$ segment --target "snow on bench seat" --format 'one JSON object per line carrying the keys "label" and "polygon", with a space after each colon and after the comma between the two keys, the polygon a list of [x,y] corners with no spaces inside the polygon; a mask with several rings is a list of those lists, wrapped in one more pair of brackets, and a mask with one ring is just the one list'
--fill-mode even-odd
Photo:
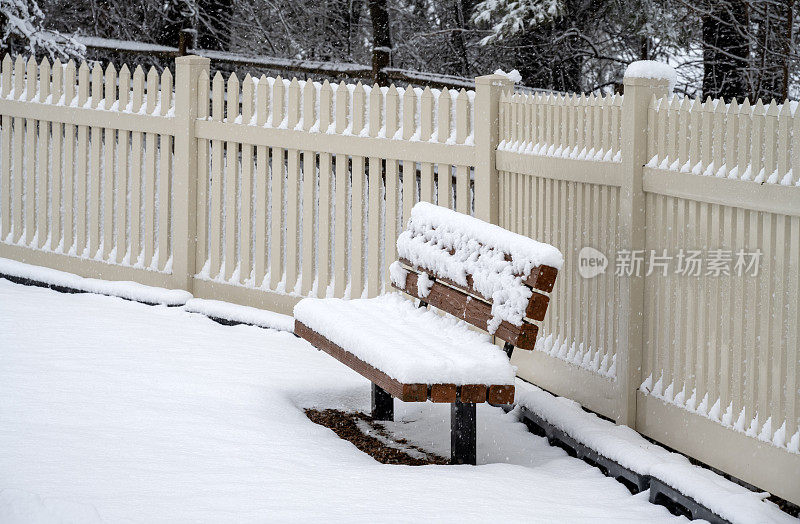
{"label": "snow on bench seat", "polygon": [[305,298],[294,307],[295,320],[326,338],[364,362],[400,382],[408,384],[456,384],[514,385],[515,372],[505,353],[491,342],[488,336],[470,330],[464,322],[416,307],[396,292],[370,299],[347,300]]}

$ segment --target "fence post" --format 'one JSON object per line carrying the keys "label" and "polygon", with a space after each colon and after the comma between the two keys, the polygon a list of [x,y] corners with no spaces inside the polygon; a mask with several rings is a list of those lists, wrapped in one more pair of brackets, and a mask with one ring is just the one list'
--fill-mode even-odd
{"label": "fence post", "polygon": [[181,288],[192,291],[192,278],[196,272],[195,262],[197,233],[196,214],[196,207],[198,160],[197,141],[195,134],[195,124],[198,108],[198,78],[201,71],[210,71],[210,59],[197,56],[184,56],[176,58],[175,91],[175,129],[173,191],[173,233],[172,242],[173,262],[172,271],[176,281]]}
{"label": "fence post", "polygon": [[499,184],[495,162],[496,150],[498,144],[499,130],[499,99],[503,90],[511,89],[513,84],[507,77],[500,75],[488,75],[475,78],[476,88],[475,92],[473,129],[476,152],[474,180],[474,209],[476,217],[496,225],[499,220]]}
{"label": "fence post", "polygon": [[[645,208],[645,198],[642,179],[644,166],[647,162],[648,110],[652,97],[660,98],[667,95],[668,80],[663,78],[644,78],[625,76],[624,81],[624,95],[622,107],[621,129],[623,181],[620,190],[618,241],[619,249],[629,250],[633,253],[639,250],[644,256],[646,219]],[[646,268],[643,262],[641,272],[619,278],[620,300],[617,309],[619,316],[619,333],[616,366],[620,400],[617,422],[635,428],[637,390],[641,383],[642,356],[644,343],[644,272]],[[612,253],[609,258],[617,256]]]}

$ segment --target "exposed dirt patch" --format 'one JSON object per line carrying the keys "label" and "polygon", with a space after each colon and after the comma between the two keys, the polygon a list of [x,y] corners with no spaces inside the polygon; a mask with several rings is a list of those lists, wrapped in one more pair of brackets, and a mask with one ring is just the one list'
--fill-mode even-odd
{"label": "exposed dirt patch", "polygon": [[[447,459],[431,453],[410,444],[404,439],[398,439],[389,434],[383,427],[369,416],[362,413],[351,413],[330,409],[322,410],[306,409],[305,412],[309,419],[316,423],[332,430],[341,438],[354,444],[358,449],[384,464],[412,465],[413,466],[434,464],[441,465],[450,463]],[[361,428],[368,427],[370,434],[366,434]]]}

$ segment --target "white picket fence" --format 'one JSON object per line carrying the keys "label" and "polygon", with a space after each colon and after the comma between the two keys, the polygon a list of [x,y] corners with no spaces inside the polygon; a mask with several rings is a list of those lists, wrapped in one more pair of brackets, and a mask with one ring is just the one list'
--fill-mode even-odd
{"label": "white picket fence", "polygon": [[[266,78],[209,76],[208,60],[196,57],[177,58],[175,72],[53,63],[3,59],[0,82],[0,256],[95,277],[191,290],[195,296],[221,299],[288,313],[301,296],[363,297],[388,290],[387,266],[396,258],[395,240],[415,201],[432,201],[558,246],[567,256],[536,351],[514,353],[520,376],[784,498],[800,503],[798,325],[800,246],[800,117],[790,104],[740,105],[669,97],[664,80],[625,78],[625,96],[515,94],[508,79],[495,75],[477,78],[475,92],[407,89]],[[614,274],[617,251],[681,250],[761,251],[759,275]],[[580,276],[578,253],[587,245],[608,256],[609,268],[592,279]]]}

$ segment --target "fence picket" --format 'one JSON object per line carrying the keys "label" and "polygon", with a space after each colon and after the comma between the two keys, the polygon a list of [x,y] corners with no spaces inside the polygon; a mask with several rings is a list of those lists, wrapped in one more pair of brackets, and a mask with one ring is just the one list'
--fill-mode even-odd
{"label": "fence picket", "polygon": [[715,176],[719,173],[722,173],[723,164],[725,163],[724,148],[725,130],[725,117],[727,110],[723,100],[719,100],[714,106],[713,135],[713,156],[714,170],[710,175]]}
{"label": "fence picket", "polygon": [[790,141],[791,111],[788,99],[781,107],[778,118],[777,147],[777,152],[778,156],[777,163],[777,176],[774,182],[779,184],[788,172],[790,163]]}
{"label": "fence picket", "polygon": [[[252,224],[254,219],[252,213],[254,189],[253,164],[254,166],[253,145],[241,143],[241,204],[241,216],[239,225],[240,229],[240,272],[239,283],[244,284],[250,281],[251,277],[253,257],[251,253],[253,246]],[[254,114],[254,84],[252,78],[248,73],[242,81],[241,119],[242,125],[251,125]]]}
{"label": "fence picket", "polygon": [[[301,293],[304,297],[310,294],[315,280],[315,245],[317,241],[315,233],[316,229],[315,224],[315,213],[317,205],[317,197],[316,190],[318,175],[316,156],[315,151],[305,150],[303,154],[302,185],[303,214],[302,223],[302,281]],[[307,132],[318,123],[315,114],[316,102],[316,88],[311,80],[305,83],[302,93],[303,99],[303,123],[302,128]]]}
{"label": "fence picket", "polygon": [[[51,250],[56,250],[62,238],[62,231],[61,222],[63,218],[62,205],[62,156],[63,124],[59,122],[51,122],[52,131],[50,177],[51,182],[50,197],[50,231],[48,240]],[[50,104],[59,104],[63,93],[63,67],[61,61],[57,58],[54,62],[52,69],[52,83]]]}
{"label": "fence picket", "polygon": [[[286,252],[284,230],[284,186],[285,168],[284,159],[285,151],[281,148],[272,147],[271,152],[271,190],[270,194],[271,210],[271,239],[269,272],[270,276],[270,288],[277,290],[284,277],[284,257]],[[281,126],[284,116],[284,104],[285,88],[283,79],[279,76],[274,79],[272,98],[272,127],[277,128]]]}
{"label": "fence picket", "polygon": [[[165,271],[171,255],[169,239],[170,239],[171,224],[170,219],[171,214],[172,196],[170,190],[172,183],[172,135],[164,133],[160,135],[158,154],[159,158],[158,177],[158,196],[157,221],[158,227],[157,244],[158,260],[153,262],[159,271]],[[160,106],[160,114],[165,117],[172,109],[173,77],[171,72],[167,67],[161,75]]]}
{"label": "fence picket", "polygon": [[[331,247],[332,233],[331,228],[334,223],[331,216],[333,210],[331,189],[332,183],[332,154],[327,152],[319,152],[319,187],[318,210],[318,248],[317,266],[318,282],[317,297],[327,297],[331,278]],[[324,134],[330,127],[333,121],[332,109],[333,93],[330,83],[326,80],[320,88],[319,113],[319,131]]]}
{"label": "fence picket", "polygon": [[752,126],[751,139],[750,162],[750,167],[748,176],[741,178],[744,180],[752,180],[759,181],[762,176],[762,153],[763,135],[765,123],[765,112],[763,102],[759,99],[752,109]]}
{"label": "fence picket", "polygon": [[[270,232],[267,225],[268,218],[269,172],[269,156],[267,146],[259,145],[256,148],[256,177],[253,189],[255,196],[255,219],[253,232],[254,240],[254,250],[253,261],[255,286],[263,286],[266,273],[266,265],[268,254],[268,250],[274,247],[270,241],[268,245],[268,236]],[[268,81],[263,74],[256,85],[256,101],[255,105],[256,123],[260,128],[265,126],[269,109],[268,90]]]}
{"label": "fence picket", "polygon": [[[88,136],[89,130],[86,125],[78,125],[78,132],[76,156],[75,191],[77,195],[75,210],[76,214],[76,254],[83,256],[88,256],[87,231],[87,203],[88,159]],[[78,70],[78,106],[83,108],[89,97],[89,68],[84,61]]]}
{"label": "fence picket", "polygon": [[[12,166],[11,157],[11,142],[12,136],[11,117],[7,115],[2,115],[2,125],[0,129],[0,221],[1,225],[0,234],[0,241],[8,241],[8,237],[12,230],[12,201],[11,194],[12,190],[11,177]],[[2,67],[0,91],[0,96],[4,99],[8,98],[11,92],[12,74],[12,62],[9,54],[6,54],[2,61]]]}
{"label": "fence picket", "polygon": [[[25,169],[24,229],[26,233],[24,239],[25,245],[31,245],[36,232],[35,217],[35,199],[36,191],[35,187],[36,161],[35,151],[38,122],[28,117],[25,121],[25,144],[23,152],[29,152],[24,161]],[[38,67],[33,56],[27,61],[26,72],[26,83],[24,100],[31,101],[37,97],[37,79]]]}
{"label": "fence picket", "polygon": [[[452,99],[449,91],[445,89],[439,94],[438,101],[437,132],[437,138],[439,142],[446,142],[450,137],[450,124]],[[450,165],[446,164],[438,164],[438,183],[437,204],[444,207],[453,208],[452,202],[453,198],[453,173]]]}
{"label": "fence picket", "polygon": [[[378,157],[368,157],[368,216],[367,221],[368,227],[366,240],[367,248],[367,293],[369,297],[377,296],[382,288],[382,277],[380,259],[382,243],[381,226],[381,212],[383,196],[382,191],[382,160]],[[381,128],[383,97],[380,87],[376,83],[370,91],[369,108],[369,136],[374,138],[379,135]]]}
{"label": "fence picket", "polygon": [[[790,300],[787,315],[786,372],[785,379],[786,391],[797,391],[800,377],[800,368],[795,350],[800,342],[800,308],[797,300]],[[800,244],[796,241],[800,236],[800,216],[791,216],[790,221],[789,239],[795,239],[788,245],[789,253],[789,266],[787,270],[787,293],[791,296],[797,297],[800,293]],[[787,398],[787,404],[785,412],[787,423],[787,436],[796,434],[795,431],[800,431],[800,408],[797,395],[789,394]],[[795,158],[799,156],[796,148],[793,152]],[[795,172],[796,179],[800,173]],[[797,115],[794,122],[798,122]],[[795,146],[798,139],[795,137]]]}
{"label": "fence picket", "polygon": [[752,120],[752,111],[749,100],[745,99],[740,108],[738,121],[739,125],[737,146],[738,156],[737,165],[738,177],[744,180],[749,168],[749,163],[748,161],[750,149],[751,128]]}
{"label": "fence picket", "polygon": [[[211,190],[209,218],[210,222],[208,247],[209,251],[210,271],[209,276],[213,279],[219,277],[222,264],[222,216],[223,194],[223,140],[216,139],[211,141]],[[211,121],[222,122],[224,115],[224,95],[225,84],[221,73],[217,72],[212,81]]]}
{"label": "fence picket", "polygon": [[[334,296],[340,297],[344,296],[348,278],[347,235],[346,229],[348,206],[348,157],[344,154],[337,154],[335,158],[335,202],[334,209],[335,213],[334,224]],[[342,81],[337,87],[335,98],[335,132],[341,134],[348,127],[348,104],[349,100],[347,86]]]}
{"label": "fence picket", "polygon": [[[115,205],[116,243],[116,263],[122,263],[126,255],[128,243],[128,224],[134,223],[128,219],[128,214],[134,212],[129,207],[127,196],[129,192],[129,164],[130,160],[129,149],[130,131],[118,129],[117,172],[117,181],[115,191],[116,201]],[[118,102],[118,111],[122,112],[128,110],[131,82],[130,70],[127,65],[123,65],[119,71],[118,80],[119,89]]]}
{"label": "fence picket", "polygon": [[702,102],[700,98],[696,98],[692,100],[691,111],[691,130],[689,148],[689,163],[687,171],[692,172],[695,168],[702,165],[702,160],[700,156],[700,137],[703,136],[701,128],[702,112]]}
{"label": "fence picket", "polygon": [[[107,260],[115,246],[114,241],[114,216],[115,170],[116,133],[115,129],[108,127],[104,130],[104,167],[102,211],[103,221],[103,234],[102,239],[103,251],[101,255],[103,260]],[[104,109],[110,111],[117,102],[117,74],[113,63],[109,63],[104,74]]]}
{"label": "fence picket", "polygon": [[[416,161],[406,158],[403,162],[402,178],[403,192],[403,223],[407,222],[410,217],[411,210],[416,200]],[[415,120],[417,99],[413,89],[410,87],[403,92],[403,131],[402,138],[409,141],[415,132]]]}
{"label": "fence picket", "polygon": [[[745,357],[745,348],[744,329],[746,318],[745,298],[746,282],[742,278],[735,278],[733,284],[733,296],[732,305],[734,312],[732,323],[733,327],[731,360],[732,364],[732,371],[730,385],[730,396],[727,402],[721,402],[720,408],[730,407],[731,413],[738,413],[744,405],[743,399],[744,395],[743,382],[745,368],[743,364]],[[736,209],[736,234],[734,255],[745,248],[745,235],[746,213],[744,209]],[[740,163],[738,167],[742,170],[746,169],[745,163]],[[740,141],[743,135],[739,135]]]}
{"label": "fence picket", "polygon": [[[239,143],[228,139],[225,143],[225,165],[223,177],[224,197],[224,265],[225,269],[223,277],[224,281],[230,281],[240,269],[238,251],[241,247],[238,237],[241,221],[239,214],[238,186],[239,170]],[[226,89],[226,116],[225,121],[229,123],[236,123],[239,117],[239,88],[240,84],[235,73],[231,73],[228,79]]]}
{"label": "fence picket", "polygon": [[[429,87],[426,87],[421,94],[420,103],[420,141],[429,141],[432,134],[433,122],[433,96]],[[420,201],[435,202],[434,197],[435,188],[434,175],[434,165],[430,162],[420,162]]]}
{"label": "fence picket", "polygon": [[796,109],[792,119],[793,123],[792,128],[792,158],[789,168],[793,176],[783,181],[784,185],[790,185],[794,183],[800,186],[800,113]]}
{"label": "fence picket", "polygon": [[[149,131],[145,135],[145,156],[143,174],[144,234],[144,267],[155,269],[156,260],[154,259],[156,243],[155,229],[156,225],[156,208],[155,204],[156,190],[157,160],[157,135]],[[154,113],[160,98],[159,83],[159,76],[155,67],[151,67],[146,77],[147,91],[145,111],[149,115]]]}
{"label": "fence picket", "polygon": [[[287,183],[286,220],[286,243],[285,288],[287,292],[294,292],[298,281],[298,271],[300,263],[300,245],[299,212],[300,184],[301,180],[300,173],[300,151],[295,149],[287,149],[287,172],[286,179]],[[293,78],[288,89],[287,115],[288,129],[293,129],[298,125],[300,114],[300,99],[301,95],[299,83],[296,78]]]}
{"label": "fence picket", "polygon": [[[40,249],[46,244],[50,232],[48,228],[48,196],[51,188],[49,181],[50,167],[49,163],[50,151],[50,122],[42,120],[38,122],[38,168],[36,184],[36,208],[37,214],[36,221],[35,236],[38,240],[36,247]],[[39,67],[39,80],[38,103],[46,103],[50,95],[51,81],[51,72],[50,65],[47,59],[43,58]]]}
{"label": "fence picket", "polygon": [[[391,285],[389,274],[389,265],[398,258],[396,244],[398,233],[399,207],[399,161],[395,159],[386,159],[385,188],[385,247],[384,251],[385,263],[385,280],[387,290]],[[393,83],[386,94],[385,134],[387,138],[393,138],[399,129],[398,111],[399,107],[399,94]]]}
{"label": "fence picket", "polygon": [[[91,126],[89,144],[90,148],[88,192],[88,242],[87,246],[89,250],[87,255],[93,258],[97,256],[100,240],[100,217],[101,197],[100,190],[102,166],[102,129],[97,126]],[[90,106],[97,109],[103,97],[103,72],[99,63],[95,63],[91,71],[91,93]]]}
{"label": "fence picket", "polygon": [[737,153],[736,149],[739,115],[739,106],[735,98],[729,104],[727,113],[724,122],[726,127],[725,134],[725,165],[727,172],[727,176],[731,177],[731,173],[737,174],[739,169],[737,162]]}
{"label": "fence picket", "polygon": [[679,166],[679,135],[680,107],[681,101],[679,97],[672,97],[669,106],[669,119],[668,142],[668,161],[671,167],[675,165],[675,168]]}
{"label": "fence picket", "polygon": [[[366,198],[365,193],[365,161],[363,156],[353,156],[351,166],[351,178],[352,182],[351,199],[350,267],[350,298],[361,298],[364,290],[365,229],[364,231],[365,214],[364,203]],[[364,128],[365,102],[365,91],[360,81],[356,86],[352,96],[352,132],[353,136],[359,136]]]}
{"label": "fence picket", "polygon": [[[75,159],[76,151],[75,147],[76,131],[76,125],[68,123],[64,125],[64,167],[63,200],[64,204],[63,219],[63,253],[70,253],[75,245],[75,236],[74,232],[76,223],[75,211]],[[70,105],[75,98],[76,90],[76,70],[74,60],[69,60],[64,70],[64,105]]]}
{"label": "fence picket", "polygon": [[[470,124],[469,99],[466,90],[462,89],[458,94],[456,98],[455,117],[455,142],[462,145],[466,141]],[[456,168],[456,205],[457,211],[466,214],[472,214],[470,179],[469,167],[464,165],[458,165]]]}

